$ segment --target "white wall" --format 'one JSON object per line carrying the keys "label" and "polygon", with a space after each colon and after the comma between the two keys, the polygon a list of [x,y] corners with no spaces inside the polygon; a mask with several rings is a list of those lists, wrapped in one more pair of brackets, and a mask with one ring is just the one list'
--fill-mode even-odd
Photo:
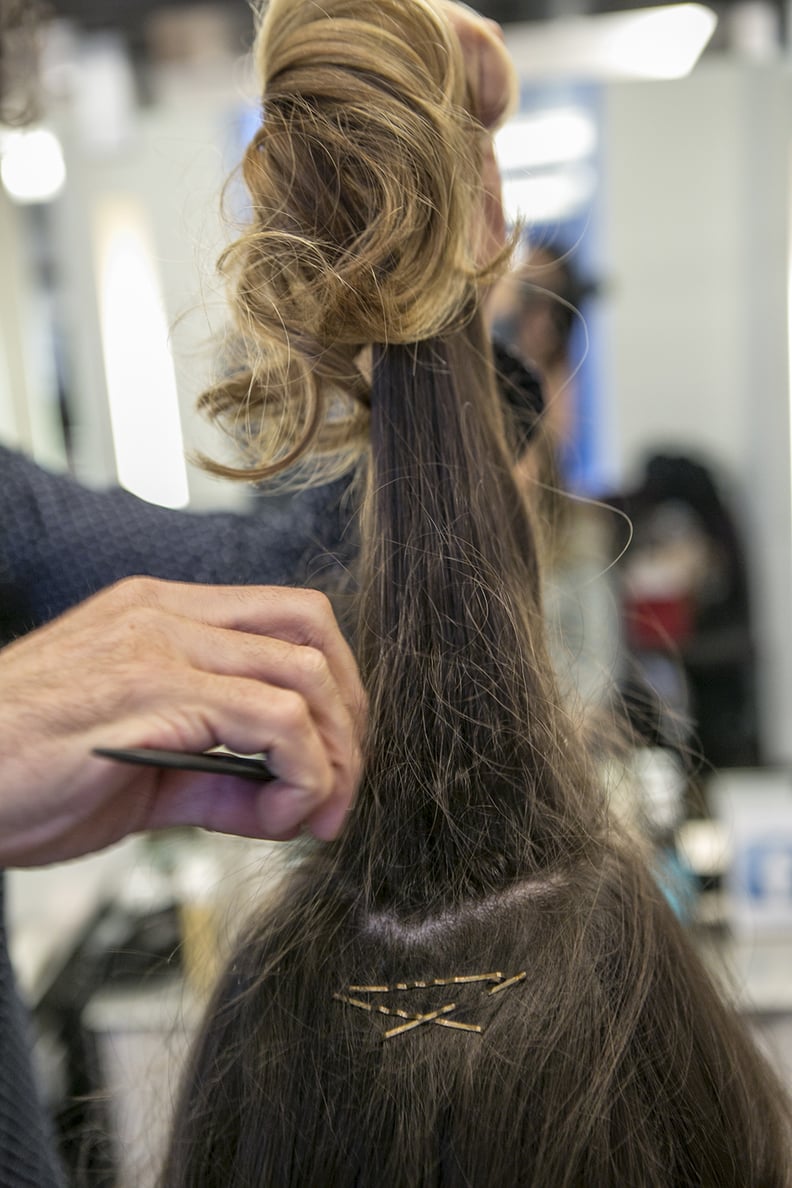
{"label": "white wall", "polygon": [[745,517],[759,633],[762,721],[768,754],[779,761],[792,759],[792,516],[790,512],[790,451],[788,302],[792,83],[783,67],[752,67],[727,59],[710,58],[682,82],[611,84],[604,95],[604,257],[609,263],[607,376],[623,472],[633,473],[645,451],[669,447],[711,458],[730,474]]}
{"label": "white wall", "polygon": [[[133,202],[143,214],[145,229],[153,247],[177,374],[179,404],[187,452],[199,447],[217,456],[225,442],[195,414],[195,399],[210,378],[215,359],[212,333],[226,317],[214,271],[215,260],[228,235],[220,216],[220,193],[228,172],[226,116],[241,99],[230,64],[223,71],[221,84],[198,75],[184,75],[179,88],[168,88],[157,103],[136,112],[127,138],[115,148],[100,150],[81,143],[79,128],[65,120],[62,129],[69,177],[67,187],[56,208],[56,242],[75,380],[76,448],[78,473],[88,482],[115,482],[115,465],[102,355],[96,270],[96,218],[102,202],[118,198]],[[215,480],[195,466],[188,471],[191,507],[236,507],[246,498],[242,488]],[[137,327],[132,319],[128,333],[134,337]],[[151,423],[151,434],[157,434],[157,423]]]}
{"label": "white wall", "polygon": [[0,441],[26,449],[41,463],[59,468],[65,465],[65,451],[57,404],[57,391],[53,370],[51,343],[48,338],[48,323],[37,303],[36,290],[28,248],[26,213],[12,202],[0,186],[0,260],[2,264],[2,283],[0,287]]}
{"label": "white wall", "polygon": [[15,445],[29,442],[30,434],[27,407],[27,385],[20,329],[20,294],[23,283],[23,269],[18,246],[17,212],[0,186],[0,258],[3,262],[3,282],[0,286],[0,439]]}

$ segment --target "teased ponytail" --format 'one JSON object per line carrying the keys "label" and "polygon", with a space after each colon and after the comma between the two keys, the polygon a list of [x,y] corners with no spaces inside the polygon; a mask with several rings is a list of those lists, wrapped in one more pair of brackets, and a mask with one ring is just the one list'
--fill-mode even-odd
{"label": "teased ponytail", "polygon": [[478,200],[483,131],[464,106],[467,91],[460,48],[448,25],[429,0],[346,0],[332,5],[332,20],[321,0],[271,0],[258,42],[257,63],[264,85],[263,120],[244,157],[243,176],[252,199],[252,224],[220,261],[231,285],[236,328],[245,356],[244,366],[203,396],[203,409],[249,445],[250,466],[244,471],[209,463],[214,472],[237,478],[265,478],[289,468],[309,449],[312,467],[329,475],[347,466],[368,444],[368,382],[360,353],[373,342],[410,343],[449,331],[473,307],[477,287],[498,265],[476,263],[468,231]]}
{"label": "teased ponytail", "polygon": [[[465,330],[447,338],[376,350],[373,370],[369,493],[362,533],[364,544],[358,646],[370,698],[368,760],[358,813],[342,845],[352,861],[364,854],[383,893],[414,907],[450,895],[484,894],[520,878],[536,876],[579,857],[600,811],[577,754],[572,726],[560,709],[542,637],[535,538],[512,472],[486,346],[477,317]],[[404,854],[411,854],[409,873],[403,874]]]}

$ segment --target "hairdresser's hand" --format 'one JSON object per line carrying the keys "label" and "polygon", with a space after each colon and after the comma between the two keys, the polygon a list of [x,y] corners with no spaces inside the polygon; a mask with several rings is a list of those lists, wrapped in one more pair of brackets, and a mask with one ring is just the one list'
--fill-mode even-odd
{"label": "hairdresser's hand", "polygon": [[473,251],[476,261],[485,266],[498,256],[505,244],[507,233],[502,200],[501,179],[491,134],[514,110],[518,90],[515,69],[505,46],[501,28],[496,22],[483,18],[465,6],[445,0],[442,6],[461,44],[473,109],[472,114],[479,120],[487,133],[482,152],[481,208],[476,217],[473,229]]}
{"label": "hairdresser's hand", "polygon": [[[37,865],[90,852],[133,832],[175,825],[193,825],[260,838],[291,838],[303,827],[324,839],[338,833],[358,782],[364,697],[354,661],[325,598],[314,591],[255,587],[207,587],[136,578],[120,583],[36,632],[0,651],[0,865]],[[221,743],[240,753],[265,752],[278,781],[263,786],[233,777],[134,767],[91,756],[93,746],[140,747],[200,751]]]}
{"label": "hairdresser's hand", "polygon": [[474,107],[472,112],[487,130],[493,131],[511,115],[516,105],[518,90],[516,72],[504,42],[502,29],[495,21],[482,17],[463,4],[442,0],[441,6],[460,42]]}

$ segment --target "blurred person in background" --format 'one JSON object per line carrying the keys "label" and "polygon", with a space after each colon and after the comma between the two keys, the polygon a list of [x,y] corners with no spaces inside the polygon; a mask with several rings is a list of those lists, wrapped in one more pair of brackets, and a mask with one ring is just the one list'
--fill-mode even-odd
{"label": "blurred person in background", "polygon": [[582,322],[584,304],[598,293],[598,285],[582,276],[571,251],[546,241],[529,246],[519,266],[498,284],[491,306],[494,335],[525,364],[535,368],[544,389],[544,406],[529,448],[519,460],[518,479],[538,509],[545,547],[545,602],[550,646],[562,690],[577,706],[595,737],[600,723],[605,722],[605,737],[612,737],[612,716],[615,711],[632,744],[664,747],[683,757],[689,749],[692,729],[681,664],[669,666],[669,679],[655,686],[639,662],[624,614],[624,575],[634,556],[630,508],[621,496],[606,495],[600,500],[576,494],[568,489],[565,472],[580,431],[577,384],[582,358],[576,358],[576,326]]}
{"label": "blurred person in background", "polygon": [[609,716],[625,665],[617,592],[610,569],[614,554],[614,530],[603,508],[594,501],[575,497],[566,490],[563,474],[563,455],[574,446],[576,430],[576,378],[578,366],[573,356],[573,330],[582,316],[578,307],[595,289],[581,280],[570,256],[550,244],[530,246],[519,266],[504,277],[494,292],[489,311],[496,341],[503,343],[524,364],[535,369],[544,390],[543,409],[531,442],[518,461],[517,478],[538,512],[545,551],[544,593],[550,646],[562,690],[585,712],[592,726],[602,712]]}

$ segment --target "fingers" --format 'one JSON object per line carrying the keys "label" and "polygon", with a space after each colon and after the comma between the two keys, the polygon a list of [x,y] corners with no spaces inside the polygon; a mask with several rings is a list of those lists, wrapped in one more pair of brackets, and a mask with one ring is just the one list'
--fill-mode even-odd
{"label": "fingers", "polygon": [[[263,837],[286,838],[305,827],[324,839],[335,835],[354,796],[361,768],[359,739],[364,698],[355,664],[325,598],[310,591],[201,587],[140,579],[123,582],[0,652],[0,787],[0,855],[19,864],[59,860],[109,844],[130,832],[174,824],[193,824]],[[265,751],[277,779],[264,788],[237,780],[131,768],[90,757],[95,746],[204,750],[220,743],[245,754]]]}
{"label": "fingers", "polygon": [[158,609],[179,617],[242,633],[270,637],[317,650],[325,657],[344,703],[353,715],[364,713],[365,698],[354,657],[338,626],[330,603],[326,596],[315,590],[274,587],[228,587],[195,585],[134,577],[119,583],[105,594],[121,607]]}
{"label": "fingers", "polygon": [[125,831],[187,825],[278,840],[293,836],[327,802],[349,804],[355,787],[348,772],[345,781],[331,763],[326,747],[305,701],[293,690],[283,690],[252,680],[195,673],[189,691],[182,689],[174,702],[166,698],[153,716],[149,710],[111,725],[97,725],[88,742],[95,745],[158,747],[170,750],[204,750],[222,741],[232,750],[248,754],[266,750],[269,767],[279,778],[266,786],[231,777],[130,767],[104,760],[92,760],[105,769],[98,777],[100,781],[124,772],[124,788],[117,807],[117,815],[130,823]]}
{"label": "fingers", "polygon": [[491,136],[487,136],[483,152],[481,182],[480,211],[474,227],[474,257],[479,264],[486,266],[501,252],[507,242],[507,228],[503,202],[501,177]]}
{"label": "fingers", "polygon": [[216,628],[204,628],[196,634],[187,623],[183,634],[197,636],[184,644],[190,648],[192,662],[207,672],[251,678],[279,691],[290,690],[302,698],[315,725],[335,773],[335,791],[347,802],[351,797],[360,775],[361,757],[359,738],[361,726],[359,713],[350,707],[344,690],[340,688],[324,652],[310,645],[297,645],[274,638],[248,635]]}
{"label": "fingers", "polygon": [[259,811],[266,809],[266,819],[258,823],[268,836],[284,836],[302,820],[320,837],[335,836],[356,792],[362,765],[360,739],[365,717],[365,696],[352,652],[340,631],[328,599],[317,591],[274,587],[212,587],[136,579],[117,586],[116,594],[136,608],[142,603],[169,617],[158,625],[206,678],[225,678],[225,684],[216,685],[209,679],[195,686],[202,691],[204,716],[213,736],[201,748],[220,743],[243,753],[267,752],[269,766],[280,778],[280,786],[270,786],[259,802]]}
{"label": "fingers", "polygon": [[473,113],[487,130],[494,130],[510,115],[516,106],[518,87],[515,69],[505,46],[502,30],[496,22],[483,18],[466,6],[446,0],[442,6],[460,42],[473,101]]}
{"label": "fingers", "polygon": [[[517,107],[518,83],[515,69],[505,45],[502,30],[494,21],[484,19],[466,6],[441,0],[442,7],[459,41],[463,57],[470,96],[471,113],[480,121],[486,132],[492,133]],[[481,208],[474,221],[472,239],[473,257],[480,266],[485,267],[498,257],[506,242],[506,224],[503,211],[500,176],[492,142],[489,137],[483,153]]]}
{"label": "fingers", "polygon": [[[112,726],[97,726],[94,731],[98,746],[152,747],[176,750],[205,750],[220,743],[237,752],[251,754],[266,751],[268,766],[279,779],[261,788],[242,781],[247,802],[259,791],[253,836],[287,837],[305,821],[311,829],[314,812],[325,809],[318,819],[317,836],[334,835],[355,795],[361,764],[356,726],[339,702],[332,710],[332,681],[321,699],[307,683],[304,696],[293,684],[286,688],[244,675],[207,673],[192,668],[186,675],[176,668],[162,672],[147,701],[139,698],[132,716]],[[213,823],[202,799],[198,802],[205,819],[195,820],[193,808],[179,798],[151,803],[149,828],[178,824],[204,824],[209,828],[227,828]],[[196,787],[206,792],[207,780],[196,780]]]}
{"label": "fingers", "polygon": [[347,809],[334,801],[306,818],[296,809],[287,789],[275,783],[264,787],[230,776],[201,775],[172,771],[163,773],[144,828],[151,829],[175,826],[195,826],[212,831],[265,840],[289,840],[306,830],[321,840],[330,840],[339,834]]}
{"label": "fingers", "polygon": [[[257,802],[254,836],[285,837],[303,821],[319,836],[335,835],[354,796],[361,771],[360,737],[363,726],[365,698],[354,658],[339,629],[327,598],[313,590],[261,587],[213,587],[138,578],[123,581],[85,604],[72,620],[74,640],[82,639],[81,622],[91,616],[94,662],[101,646],[106,658],[106,673],[94,675],[92,703],[99,699],[107,712],[92,711],[97,745],[148,746],[200,751],[221,743],[240,753],[267,752],[269,765],[279,778]],[[208,816],[204,800],[188,809],[176,796],[175,802],[153,809],[152,827],[169,823],[192,823],[183,814]],[[250,811],[250,787],[245,787],[244,802]],[[207,795],[207,780],[195,784]]]}
{"label": "fingers", "polygon": [[[333,779],[328,795],[336,809],[328,808],[317,828],[332,830],[336,816],[342,817],[354,794],[362,764],[359,740],[363,725],[364,696],[354,658],[340,632],[327,599],[315,591],[271,588],[212,588],[144,581],[126,584],[122,596],[132,601],[132,609],[123,611],[149,648],[157,636],[162,638],[163,654],[169,653],[178,666],[183,656],[202,673],[254,680],[269,691],[267,704],[261,707],[263,725],[268,724],[267,713],[281,713],[284,703],[293,705],[293,732],[285,739],[261,742],[261,734],[251,750],[267,750],[276,772],[298,787],[308,787],[304,776],[293,771],[294,760],[288,760],[281,771],[278,744],[286,756],[290,755],[283,745],[293,737],[299,740],[310,722],[332,767]],[[242,751],[243,745],[230,739],[227,726],[212,740]],[[151,698],[149,687],[139,690],[143,700]],[[316,756],[314,742],[302,757]],[[142,610],[134,604],[141,601],[147,604]],[[213,626],[214,621],[235,626]],[[199,622],[189,614],[201,615]]]}
{"label": "fingers", "polygon": [[[358,741],[364,726],[365,698],[354,657],[340,631],[327,598],[314,590],[265,587],[213,587],[131,578],[95,599],[112,618],[113,670],[117,679],[124,656],[128,656],[128,667],[147,677],[156,661],[163,690],[164,668],[181,669],[185,661],[203,672],[254,679],[283,691],[291,689],[305,701],[336,773],[337,791],[342,800],[350,799],[359,776],[361,759]],[[152,702],[157,690],[147,680],[138,686],[135,704]],[[222,735],[211,741],[233,745]]]}

